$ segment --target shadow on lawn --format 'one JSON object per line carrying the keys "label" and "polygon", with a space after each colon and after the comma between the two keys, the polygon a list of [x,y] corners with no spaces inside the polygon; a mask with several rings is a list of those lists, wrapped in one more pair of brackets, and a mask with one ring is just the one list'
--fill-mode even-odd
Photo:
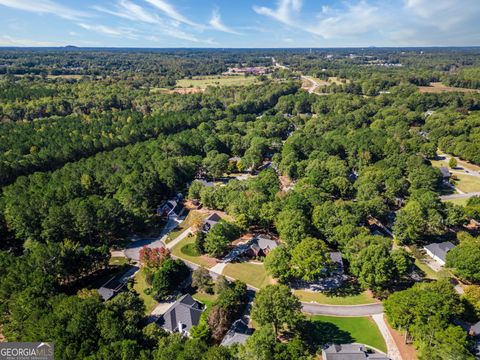
{"label": "shadow on lawn", "polygon": [[340,329],[337,325],[331,323],[320,321],[306,321],[301,325],[302,329],[303,338],[313,350],[317,350],[323,347],[327,344],[335,343],[338,344],[346,344],[354,342],[354,340],[350,334],[350,333]]}
{"label": "shadow on lawn", "polygon": [[344,282],[342,286],[337,288],[322,292],[327,296],[333,296],[340,297],[353,296],[361,294],[363,290],[359,284],[354,280],[353,279],[349,279]]}

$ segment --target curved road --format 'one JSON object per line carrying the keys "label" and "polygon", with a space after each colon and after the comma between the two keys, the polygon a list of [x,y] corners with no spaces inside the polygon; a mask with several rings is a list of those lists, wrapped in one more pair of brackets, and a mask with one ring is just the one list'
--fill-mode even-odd
{"label": "curved road", "polygon": [[349,316],[369,316],[383,313],[383,305],[380,303],[360,305],[327,305],[323,304],[302,302],[302,310],[307,313],[317,315]]}

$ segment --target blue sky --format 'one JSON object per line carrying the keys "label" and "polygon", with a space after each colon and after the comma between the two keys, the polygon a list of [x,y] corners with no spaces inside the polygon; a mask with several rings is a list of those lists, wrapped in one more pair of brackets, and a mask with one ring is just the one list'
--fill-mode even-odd
{"label": "blue sky", "polygon": [[59,46],[71,44],[81,46],[144,47],[324,47],[407,46],[480,45],[480,0],[245,0],[32,0],[0,0],[0,46]]}

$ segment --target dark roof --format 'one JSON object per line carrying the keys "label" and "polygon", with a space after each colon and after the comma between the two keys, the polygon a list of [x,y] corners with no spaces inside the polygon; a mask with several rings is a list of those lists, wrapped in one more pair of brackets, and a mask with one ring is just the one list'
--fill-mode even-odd
{"label": "dark roof", "polygon": [[229,346],[235,344],[244,344],[251,335],[253,331],[246,323],[243,319],[237,319],[233,324],[229,330],[226,334],[221,343],[221,345],[225,346]]}
{"label": "dark roof", "polygon": [[367,353],[367,350],[365,346],[360,344],[333,344],[327,348],[322,351],[322,356],[324,360],[363,360],[367,359],[386,360],[390,359],[383,354],[375,353]]}
{"label": "dark roof", "polygon": [[451,175],[451,174],[447,167],[440,167],[439,169],[443,177],[450,177]]}
{"label": "dark roof", "polygon": [[454,248],[456,246],[450,242],[446,241],[448,242],[437,243],[433,243],[426,246],[425,245],[425,249],[427,249],[433,254],[439,258],[444,261],[446,261],[446,256],[447,252]]}
{"label": "dark roof", "polygon": [[214,222],[217,223],[221,220],[223,219],[216,213],[213,213],[205,219],[205,222],[210,222],[210,223]]}
{"label": "dark roof", "polygon": [[333,263],[340,267],[343,267],[343,263],[342,256],[341,252],[330,252],[330,257]]}
{"label": "dark roof", "polygon": [[98,289],[98,292],[103,299],[105,301],[106,301],[112,298],[116,295],[116,292],[114,290],[102,286],[102,287]]}
{"label": "dark roof", "polygon": [[[180,331],[189,331],[194,326],[198,325],[202,311],[203,311],[198,303],[188,294],[186,294],[176,301],[158,321],[159,325],[165,329],[172,332]],[[178,324],[182,323],[182,329],[178,329]]]}

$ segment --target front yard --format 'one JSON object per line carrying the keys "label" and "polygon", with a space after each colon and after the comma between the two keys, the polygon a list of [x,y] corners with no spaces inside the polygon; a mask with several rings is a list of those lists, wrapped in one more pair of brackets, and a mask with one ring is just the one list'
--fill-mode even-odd
{"label": "front yard", "polygon": [[216,260],[205,255],[201,255],[197,254],[195,247],[194,249],[195,237],[193,236],[188,236],[174,246],[171,251],[172,255],[191,262],[197,264],[206,268],[211,268],[216,264]]}
{"label": "front yard", "polygon": [[246,262],[240,263],[231,263],[227,264],[222,273],[223,275],[231,277],[242,281],[252,286],[260,289],[272,283],[272,279],[267,274],[265,268],[263,264],[257,264]]}
{"label": "front yard", "polygon": [[369,293],[365,291],[360,293],[356,295],[338,296],[331,296],[324,294],[326,293],[301,290],[294,290],[294,294],[298,296],[302,302],[315,302],[320,304],[337,305],[357,305],[370,304],[378,302]]}
{"label": "front yard", "polygon": [[188,211],[188,214],[184,220],[172,231],[167,235],[165,242],[167,244],[176,238],[182,233],[196,223],[202,222],[209,214],[206,212],[195,210],[189,210],[185,209],[185,211]]}
{"label": "front yard", "polygon": [[310,317],[313,324],[314,337],[318,338],[318,343],[335,343],[342,344],[355,342],[376,348],[386,353],[387,349],[384,339],[373,319],[369,317],[341,317],[316,315]]}
{"label": "front yard", "polygon": [[157,306],[158,302],[154,299],[152,295],[145,294],[144,290],[150,287],[147,283],[144,271],[140,270],[136,274],[134,278],[134,290],[138,293],[140,298],[144,301],[146,308],[146,314],[150,314],[155,307]]}

